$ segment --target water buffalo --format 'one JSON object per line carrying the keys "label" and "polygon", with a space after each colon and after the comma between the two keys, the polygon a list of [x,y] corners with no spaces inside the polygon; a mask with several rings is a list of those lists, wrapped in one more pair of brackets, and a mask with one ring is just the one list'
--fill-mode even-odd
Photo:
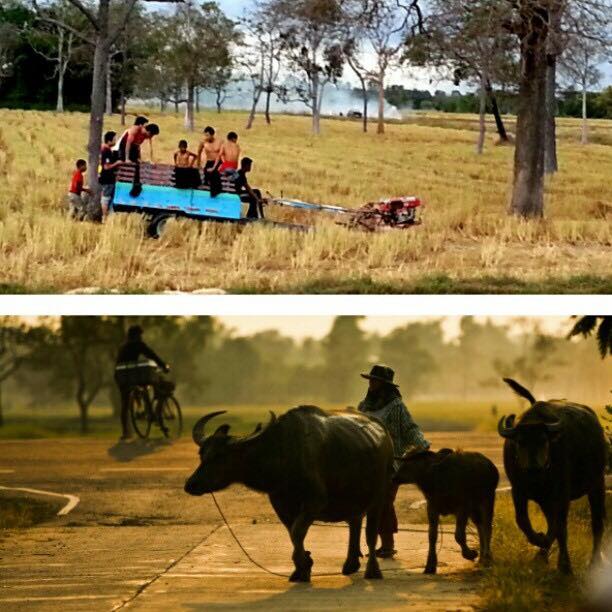
{"label": "water buffalo", "polygon": [[[529,391],[513,380],[503,379],[515,392],[532,404],[517,420],[514,414],[499,420],[498,431],[504,439],[504,465],[511,484],[517,523],[530,543],[540,548],[542,556],[547,557],[550,548],[556,539],[559,546],[558,569],[564,573],[571,573],[571,565],[567,547],[567,520],[570,502],[587,494],[591,511],[593,541],[592,564],[600,559],[605,516],[605,471],[607,450],[603,429],[594,411],[585,406],[560,400],[537,401]],[[533,531],[528,512],[528,500],[533,500],[541,507],[548,524],[547,534]]]}
{"label": "water buffalo", "polygon": [[491,560],[490,546],[496,489],[499,481],[499,473],[495,465],[486,457],[480,453],[455,451],[448,449],[442,449],[436,453],[426,450],[413,453],[408,452],[402,459],[399,469],[393,480],[400,484],[416,484],[426,497],[429,526],[429,551],[425,570],[425,574],[435,574],[437,570],[437,558],[436,547],[440,515],[456,515],[455,539],[461,548],[463,557],[473,561],[478,557],[478,552],[468,547],[466,539],[466,527],[469,518],[476,525],[479,535],[481,563],[488,564]]}
{"label": "water buffalo", "polygon": [[291,410],[277,419],[273,413],[267,426],[257,428],[251,435],[241,438],[229,435],[230,425],[222,425],[211,435],[205,437],[204,430],[209,420],[223,412],[208,414],[197,422],[193,429],[193,439],[200,448],[200,465],[185,484],[185,491],[193,496],[223,490],[233,483],[241,483],[254,490],[267,493],[274,509],[289,533],[294,548],[293,559],[295,570],[289,579],[294,582],[310,582],[312,560],[309,551],[304,550],[304,540],[313,521],[337,522],[346,521],[349,526],[349,540],[348,555],[342,571],[346,576],[357,572],[360,566],[360,537],[363,518],[367,514],[366,536],[369,554],[365,575],[369,580],[382,578],[375,551],[380,516],[388,494],[393,467],[393,443],[384,425],[361,414],[348,412],[331,414],[312,406],[303,406]]}

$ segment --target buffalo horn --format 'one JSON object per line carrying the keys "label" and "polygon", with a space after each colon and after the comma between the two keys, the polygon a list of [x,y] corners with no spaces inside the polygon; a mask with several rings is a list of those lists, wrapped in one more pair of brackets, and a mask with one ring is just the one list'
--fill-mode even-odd
{"label": "buffalo horn", "polygon": [[505,438],[509,438],[513,436],[515,432],[514,419],[515,421],[515,415],[510,415],[501,418],[498,424],[498,429],[499,435]]}
{"label": "buffalo horn", "polygon": [[204,438],[204,433],[206,424],[212,419],[216,417],[226,413],[226,411],[217,411],[206,415],[199,419],[194,426],[192,432],[192,436],[195,443],[199,446],[202,442]]}
{"label": "buffalo horn", "polygon": [[264,427],[260,422],[256,427],[254,431],[248,436],[249,439],[257,437],[267,430],[276,420],[276,416],[274,412],[270,411],[270,418],[267,424]]}

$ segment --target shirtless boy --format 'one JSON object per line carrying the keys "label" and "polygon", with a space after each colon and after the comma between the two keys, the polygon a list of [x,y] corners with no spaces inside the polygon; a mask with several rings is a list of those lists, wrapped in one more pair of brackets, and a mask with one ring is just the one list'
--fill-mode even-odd
{"label": "shirtless boy", "polygon": [[239,165],[239,161],[241,153],[241,149],[238,143],[238,135],[234,132],[230,132],[227,136],[227,140],[222,145],[215,161],[215,168],[218,168],[219,173],[222,174],[228,172],[237,172]]}
{"label": "shirtless boy", "polygon": [[192,168],[197,158],[195,154],[188,150],[188,144],[186,140],[181,140],[178,144],[178,149],[174,155],[174,162],[176,167],[183,168]]}
{"label": "shirtless boy", "polygon": [[215,135],[215,129],[209,126],[204,129],[204,136],[200,143],[197,154],[198,162],[198,167],[202,167],[203,159],[203,154],[205,158],[204,163],[204,170],[207,171],[214,167],[222,145],[221,141]]}

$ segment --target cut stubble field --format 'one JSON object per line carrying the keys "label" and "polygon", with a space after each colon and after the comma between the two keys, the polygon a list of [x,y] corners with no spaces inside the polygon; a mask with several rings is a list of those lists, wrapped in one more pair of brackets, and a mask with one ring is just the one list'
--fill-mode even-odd
{"label": "cut stubble field", "polygon": [[[612,166],[612,122],[593,122],[591,134],[595,144],[580,146],[578,121],[559,121],[559,153],[561,170],[546,186],[546,219],[527,223],[505,214],[511,186],[513,148],[497,145],[491,129],[484,156],[475,155],[475,124],[469,116],[415,115],[408,122],[388,124],[386,135],[362,134],[359,122],[325,120],[322,137],[310,137],[307,117],[275,116],[271,127],[258,120],[253,130],[244,132],[244,113],[203,114],[197,117],[198,128],[210,123],[222,134],[234,128],[240,133],[244,153],[255,159],[252,183],[276,195],[352,207],[393,195],[418,195],[426,202],[422,224],[409,230],[374,235],[347,230],[330,219],[317,220],[315,232],[301,233],[266,227],[200,223],[185,220],[170,222],[159,242],[145,239],[143,219],[133,215],[115,215],[104,225],[70,222],[66,213],[65,195],[75,159],[86,156],[87,115],[74,113],[68,114],[0,110],[0,251],[4,265],[0,282],[5,292],[64,292],[92,287],[102,292],[153,292],[216,289],[239,293],[324,293],[328,292],[447,293],[612,293],[612,182],[609,177]],[[191,149],[197,148],[198,134],[186,134],[179,115],[148,113],[161,127],[161,136],[155,144],[155,161],[168,163],[179,139],[187,136]],[[301,222],[305,218],[269,209],[269,216]],[[120,131],[118,117],[107,119],[105,128]]]}

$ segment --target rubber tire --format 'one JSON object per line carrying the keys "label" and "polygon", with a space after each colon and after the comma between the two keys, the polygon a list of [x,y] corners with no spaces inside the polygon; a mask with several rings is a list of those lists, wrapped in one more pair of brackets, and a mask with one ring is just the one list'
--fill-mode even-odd
{"label": "rubber tire", "polygon": [[[145,393],[139,389],[133,389],[130,393],[129,405],[130,415],[132,426],[139,438],[143,439],[147,439],[150,433],[152,423],[151,414],[150,399],[145,399]],[[138,418],[143,414],[142,409],[147,419]],[[145,405],[149,402],[149,406]]]}
{"label": "rubber tire", "polygon": [[171,217],[171,215],[158,215],[154,217],[147,227],[147,235],[151,238],[155,239],[159,239],[163,233],[164,227],[166,223]]}
{"label": "rubber tire", "polygon": [[[161,400],[161,417],[164,424],[168,431],[166,437],[170,439],[177,439],[181,437],[183,425],[182,412],[179,403],[174,396],[170,396]],[[172,420],[173,426],[171,427],[166,419],[166,409],[176,418]]]}

